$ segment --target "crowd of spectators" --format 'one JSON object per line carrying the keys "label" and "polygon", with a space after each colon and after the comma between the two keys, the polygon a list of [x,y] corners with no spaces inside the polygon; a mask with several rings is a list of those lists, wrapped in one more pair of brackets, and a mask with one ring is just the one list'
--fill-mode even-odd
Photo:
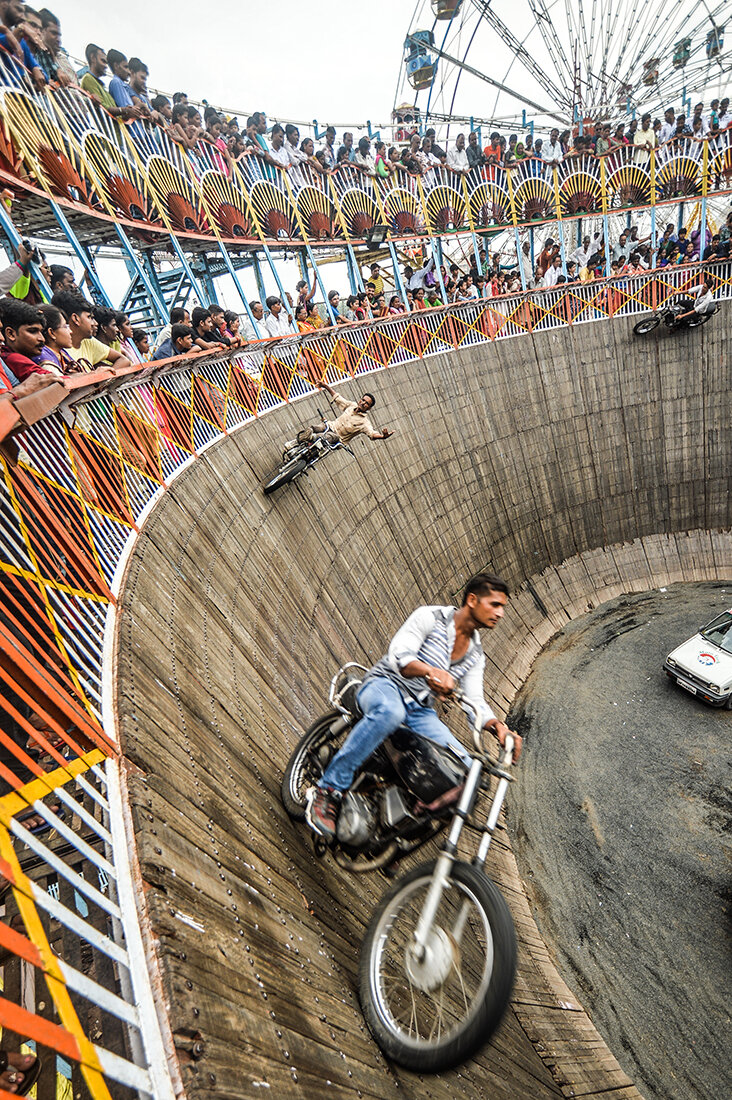
{"label": "crowd of spectators", "polygon": [[[19,245],[17,262],[0,274],[0,320],[4,329],[0,389],[23,383],[30,375],[60,376],[108,364],[115,367],[244,345],[257,338],[310,332],[327,326],[353,324],[454,303],[498,297],[526,289],[547,290],[560,285],[635,274],[653,268],[726,259],[731,255],[732,213],[718,232],[682,229],[669,222],[655,243],[632,227],[607,243],[600,232],[586,237],[570,251],[548,236],[536,258],[527,240],[517,257],[485,252],[442,266],[426,255],[417,267],[405,265],[401,271],[385,270],[373,262],[361,292],[344,296],[332,289],[320,308],[314,302],[318,281],[297,283],[294,299],[288,292],[248,303],[247,320],[216,305],[172,309],[169,323],[152,342],[147,331],[133,328],[127,315],[94,305],[80,294],[70,268],[40,264],[54,296],[44,304],[29,283],[30,252]],[[554,129],[545,138],[494,131],[483,148],[477,131],[459,134],[446,150],[432,128],[397,145],[345,131],[340,135],[329,125],[317,142],[292,123],[269,126],[265,112],[256,112],[244,121],[206,105],[202,111],[181,91],[171,97],[148,94],[148,66],[139,58],[91,43],[85,49],[86,67],[77,73],[61,43],[60,20],[47,8],[36,10],[18,0],[0,0],[0,51],[39,91],[48,85],[79,87],[114,117],[134,128],[143,122],[162,129],[170,140],[192,155],[202,151],[226,174],[242,159],[289,171],[296,182],[304,166],[324,175],[344,166],[385,181],[402,173],[426,177],[443,166],[456,174],[483,173],[529,160],[539,169],[588,153],[604,156],[632,146],[633,163],[645,163],[651,150],[685,138],[715,139],[732,125],[729,98],[713,99],[708,108],[698,102],[689,118],[669,107],[661,120],[647,114],[627,122],[589,121],[571,131]]]}
{"label": "crowd of spectators", "polygon": [[45,269],[52,292],[51,302],[36,302],[30,292],[23,299],[12,294],[19,287],[25,292],[30,255],[22,244],[17,261],[0,273],[0,323],[3,335],[0,350],[0,392],[12,389],[33,376],[45,376],[49,380],[110,365],[118,370],[136,364],[243,347],[261,338],[289,336],[331,327],[357,324],[443,306],[516,294],[525,289],[539,291],[605,279],[636,275],[652,269],[728,260],[732,254],[732,211],[718,232],[685,229],[668,222],[654,245],[650,236],[640,237],[637,225],[621,231],[616,241],[606,242],[601,231],[585,236],[574,249],[563,248],[550,236],[545,239],[537,256],[532,258],[530,241],[524,241],[517,264],[514,255],[479,248],[478,255],[463,256],[463,263],[437,264],[435,257],[425,257],[418,268],[406,263],[401,270],[384,269],[375,260],[365,272],[364,290],[343,298],[338,290],[329,291],[326,305],[316,306],[317,277],[299,282],[294,291],[249,302],[246,318],[215,303],[193,308],[173,307],[168,323],[152,342],[148,331],[133,327],[127,314],[89,302],[78,289],[71,269],[57,264]]}
{"label": "crowd of spectators", "polygon": [[713,140],[732,125],[729,97],[713,99],[707,108],[702,101],[696,104],[690,116],[669,106],[662,119],[648,114],[625,121],[604,119],[588,120],[570,130],[553,129],[546,137],[514,133],[505,136],[495,130],[482,148],[479,131],[458,134],[446,149],[441,146],[434,128],[412,134],[409,140],[396,145],[345,131],[339,136],[331,125],[317,139],[301,133],[295,123],[268,125],[266,114],[260,110],[245,119],[223,113],[204,101],[203,109],[189,102],[186,92],[151,96],[148,90],[148,66],[138,57],[128,58],[121,50],[88,43],[85,49],[86,66],[77,73],[61,43],[61,27],[58,18],[47,8],[36,10],[19,0],[0,0],[0,52],[26,74],[28,81],[40,91],[47,85],[78,86],[114,117],[139,128],[143,121],[162,129],[170,140],[194,157],[204,156],[226,174],[232,174],[234,163],[245,160],[289,171],[296,183],[305,165],[317,174],[329,174],[344,164],[371,177],[387,180],[400,174],[426,176],[441,166],[461,175],[478,171],[490,175],[491,168],[516,166],[523,161],[531,161],[537,169],[588,153],[603,155],[631,146],[640,163],[650,150],[685,137]]}

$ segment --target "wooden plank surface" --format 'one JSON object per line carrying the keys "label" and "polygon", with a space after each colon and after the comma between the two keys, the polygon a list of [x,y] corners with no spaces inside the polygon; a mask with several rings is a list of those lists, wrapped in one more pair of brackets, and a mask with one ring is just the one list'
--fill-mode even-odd
{"label": "wooden plank surface", "polygon": [[[571,619],[615,595],[685,579],[730,578],[729,471],[705,458],[704,423],[728,389],[725,371],[691,366],[683,335],[669,345],[668,356],[629,357],[630,324],[622,320],[611,326],[586,326],[433,357],[368,378],[368,389],[377,395],[377,423],[398,428],[388,444],[355,442],[356,459],[335,454],[303,483],[263,498],[258,482],[277,462],[280,446],[312,412],[316,400],[284,408],[211,448],[176,480],[147,521],[132,557],[119,603],[117,705],[124,752],[142,771],[130,784],[134,825],[171,1022],[189,1096],[467,1097],[488,1096],[524,1100],[570,1095],[631,1100],[639,1095],[554,966],[531,915],[505,829],[499,830],[487,867],[509,902],[519,935],[519,969],[513,1005],[491,1043],[470,1064],[435,1078],[403,1073],[388,1065],[365,1031],[355,992],[359,943],[385,881],[377,876],[351,876],[315,858],[308,836],[285,816],[277,790],[287,758],[303,729],[324,709],[329,676],[347,658],[369,663],[381,655],[396,626],[420,603],[450,600],[470,573],[485,567],[503,573],[516,592],[501,629],[485,639],[488,698],[504,714],[542,646]],[[193,1035],[205,1044],[201,1059],[189,1053]],[[713,431],[724,432],[728,422],[712,416]],[[358,395],[359,383],[343,383],[344,394]]]}

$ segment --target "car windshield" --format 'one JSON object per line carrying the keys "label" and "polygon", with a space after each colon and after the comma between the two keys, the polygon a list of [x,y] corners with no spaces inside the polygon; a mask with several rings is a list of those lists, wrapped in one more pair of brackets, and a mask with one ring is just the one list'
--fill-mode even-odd
{"label": "car windshield", "polygon": [[714,644],[726,652],[732,653],[732,613],[727,611],[716,618],[701,631],[701,634],[704,639]]}

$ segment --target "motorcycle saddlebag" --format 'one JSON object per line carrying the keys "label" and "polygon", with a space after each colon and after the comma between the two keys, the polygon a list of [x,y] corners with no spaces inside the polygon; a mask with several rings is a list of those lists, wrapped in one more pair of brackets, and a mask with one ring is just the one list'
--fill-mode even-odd
{"label": "motorcycle saddlebag", "polygon": [[411,793],[425,804],[431,803],[449,790],[463,783],[467,770],[461,760],[450,750],[418,736],[406,728],[400,728],[384,743],[387,753],[400,779]]}

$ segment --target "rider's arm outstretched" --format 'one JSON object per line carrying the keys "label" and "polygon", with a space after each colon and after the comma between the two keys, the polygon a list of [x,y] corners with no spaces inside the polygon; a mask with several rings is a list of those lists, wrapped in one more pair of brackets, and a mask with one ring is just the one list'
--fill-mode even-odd
{"label": "rider's arm outstretched", "polygon": [[[366,414],[373,406],[374,400],[373,396],[369,394],[362,395],[358,402],[349,401],[338,393],[324,380],[316,381],[316,387],[327,392],[330,398],[340,410],[359,414],[362,419],[356,423],[355,428],[347,427],[348,435],[345,439],[350,439],[356,434],[364,434],[373,440],[382,440],[388,438],[394,433],[388,429],[378,431],[374,428]],[[338,428],[344,418],[339,418],[335,426],[337,433],[344,439],[343,433]]]}

